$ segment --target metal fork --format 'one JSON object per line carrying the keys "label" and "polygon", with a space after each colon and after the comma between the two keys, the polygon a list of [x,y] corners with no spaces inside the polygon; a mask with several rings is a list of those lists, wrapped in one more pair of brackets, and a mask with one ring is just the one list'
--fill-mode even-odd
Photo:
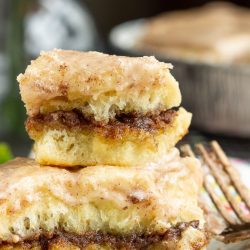
{"label": "metal fork", "polygon": [[[217,239],[226,243],[242,241],[243,240],[250,239],[250,191],[242,181],[238,172],[232,165],[225,153],[216,141],[213,141],[206,145],[200,143],[195,145],[196,152],[202,163],[202,167],[204,178],[203,190],[201,191],[200,204],[204,211],[206,218],[208,231]],[[180,150],[183,156],[187,156],[196,157],[190,145],[185,145],[180,147]]]}

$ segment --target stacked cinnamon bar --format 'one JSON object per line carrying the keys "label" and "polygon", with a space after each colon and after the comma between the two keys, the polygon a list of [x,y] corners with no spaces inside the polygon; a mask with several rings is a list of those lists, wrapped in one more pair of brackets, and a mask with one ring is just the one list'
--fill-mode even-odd
{"label": "stacked cinnamon bar", "polygon": [[198,160],[191,158],[181,158],[178,151],[174,146],[187,133],[192,115],[180,107],[181,97],[178,84],[170,73],[171,65],[158,61],[153,57],[142,57],[134,58],[109,55],[96,52],[84,52],[55,50],[43,53],[29,65],[24,74],[18,76],[21,94],[28,114],[26,128],[30,136],[35,142],[34,146],[35,160],[18,158],[0,167],[0,249],[170,249],[193,250],[204,249],[207,242],[202,211],[198,205],[198,193],[202,183],[202,176]]}

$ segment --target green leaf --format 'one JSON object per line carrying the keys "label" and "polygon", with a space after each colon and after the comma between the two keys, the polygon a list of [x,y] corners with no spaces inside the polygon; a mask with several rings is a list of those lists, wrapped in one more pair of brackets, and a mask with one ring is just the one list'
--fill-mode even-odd
{"label": "green leaf", "polygon": [[13,156],[10,149],[8,145],[4,143],[0,143],[0,164],[1,164],[13,158]]}

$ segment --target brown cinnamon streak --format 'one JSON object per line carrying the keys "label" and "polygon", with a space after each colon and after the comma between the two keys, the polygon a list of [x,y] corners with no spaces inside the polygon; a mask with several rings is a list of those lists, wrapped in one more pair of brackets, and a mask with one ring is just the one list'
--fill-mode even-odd
{"label": "brown cinnamon streak", "polygon": [[81,112],[77,110],[67,111],[56,111],[51,113],[45,114],[40,114],[34,117],[29,117],[26,123],[26,127],[28,131],[32,129],[38,130],[42,130],[44,126],[48,126],[57,128],[61,126],[65,127],[69,129],[86,128],[103,133],[105,136],[110,137],[117,138],[126,131],[139,131],[152,133],[159,130],[164,129],[172,122],[177,113],[174,109],[164,111],[151,113],[144,115],[134,112],[130,113],[116,115],[116,117],[106,123],[97,121],[93,119],[87,118]]}
{"label": "brown cinnamon streak", "polygon": [[[150,245],[164,241],[177,241],[181,239],[182,233],[184,231],[190,226],[198,229],[199,221],[193,221],[187,222],[180,223],[174,226],[167,230],[164,234],[158,233],[147,235],[134,234],[121,236],[98,232],[90,232],[80,235],[74,233],[64,232],[56,232],[52,234],[46,235],[40,235],[37,239],[25,240],[17,245],[24,246],[28,249],[33,246],[40,246],[42,250],[47,250],[52,245],[58,242],[65,243],[69,243],[80,248],[81,249],[85,249],[89,245],[93,244],[102,245],[108,245],[115,249],[137,249],[135,250],[147,249]],[[4,244],[0,244],[0,248],[6,245],[16,246],[16,244],[6,244],[2,243]]]}

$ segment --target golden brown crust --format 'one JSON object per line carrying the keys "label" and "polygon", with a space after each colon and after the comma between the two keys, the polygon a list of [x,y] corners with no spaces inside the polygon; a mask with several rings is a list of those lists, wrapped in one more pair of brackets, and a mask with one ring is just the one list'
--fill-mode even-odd
{"label": "golden brown crust", "polygon": [[165,110],[179,105],[181,100],[180,90],[178,84],[169,72],[171,65],[158,61],[153,57],[139,57],[137,58],[109,55],[96,52],[87,52],[56,50],[46,52],[42,52],[40,57],[33,61],[27,68],[24,74],[20,74],[17,78],[20,84],[20,92],[29,116],[34,116],[40,113],[49,113],[58,110],[63,110],[68,111],[76,108],[82,110],[84,114],[94,118],[100,121],[107,121],[115,116],[116,112],[138,112],[145,113],[159,109]]}

